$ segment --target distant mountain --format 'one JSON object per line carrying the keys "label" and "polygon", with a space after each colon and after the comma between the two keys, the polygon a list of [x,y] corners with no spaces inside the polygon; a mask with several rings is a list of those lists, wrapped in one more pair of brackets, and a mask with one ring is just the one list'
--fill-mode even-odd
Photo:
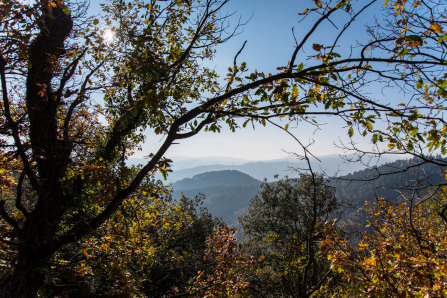
{"label": "distant mountain", "polygon": [[[402,193],[409,192],[416,186],[424,186],[443,182],[445,178],[445,168],[431,164],[425,164],[397,174],[387,175],[413,166],[419,161],[413,158],[412,160],[400,160],[372,168],[359,171],[331,180],[330,183],[337,188],[337,195],[340,200],[353,206],[363,205],[365,201],[372,201],[381,196],[391,200],[396,200]],[[237,219],[245,213],[251,200],[260,190],[261,181],[241,172],[234,170],[223,170],[198,174],[190,178],[183,179],[173,184],[174,197],[178,198],[182,193],[190,198],[202,193],[206,197],[204,204],[214,216],[220,217],[228,224],[234,226],[238,224]],[[343,217],[345,220],[358,222],[364,220],[364,213],[358,213],[354,207],[350,209],[346,209]],[[254,169],[263,163],[255,163]]]}
{"label": "distant mountain", "polygon": [[[190,157],[176,156],[169,158],[173,161],[172,164],[172,170],[176,171],[196,167],[220,164],[221,165],[237,165],[244,164],[250,162],[249,160],[237,158],[225,157],[214,156],[208,157]],[[144,164],[149,160],[144,158],[129,158],[128,163],[132,165]]]}
{"label": "distant mountain", "polygon": [[191,157],[176,156],[170,158],[173,162],[172,167],[173,171],[191,168],[201,166],[220,164],[223,165],[239,165],[244,164],[250,162],[249,160],[237,158],[225,157],[214,156],[202,157],[195,157],[191,158]]}
{"label": "distant mountain", "polygon": [[180,180],[173,184],[174,193],[173,194],[175,198],[179,198],[182,194],[188,197],[194,197],[200,194],[205,195],[204,206],[215,216],[221,218],[227,223],[231,225],[237,225],[237,218],[243,214],[248,205],[249,200],[258,193],[261,181],[257,180],[246,174],[233,170],[224,170],[222,171],[217,171],[204,173]]}
{"label": "distant mountain", "polygon": [[[422,192],[417,190],[423,190],[426,186],[439,184],[445,181],[445,171],[447,167],[438,165],[431,163],[426,163],[419,165],[422,160],[415,158],[407,160],[399,160],[376,167],[355,172],[336,179],[332,179],[332,184],[336,187],[340,198],[352,203],[370,201],[378,197],[383,197],[392,200],[397,200],[400,196],[412,194],[415,190],[417,196],[422,196]],[[444,160],[440,159],[439,162],[447,164],[447,159]]]}
{"label": "distant mountain", "polygon": [[[220,164],[199,166],[187,169],[179,170],[175,170],[168,175],[167,183],[171,183],[186,178],[190,178],[195,175],[207,172],[229,170],[235,170],[249,175],[259,180],[263,180],[266,179],[270,181],[274,180],[276,174],[281,178],[287,176],[297,176],[295,169],[307,169],[307,163],[304,161],[298,161],[291,159],[288,160],[283,160],[263,161],[253,162],[237,165],[226,165]],[[366,167],[359,163],[349,163],[345,161],[338,155],[329,155],[327,156],[319,157],[320,161],[314,159],[311,163],[314,170],[320,172],[324,172],[328,175],[341,175],[364,169]],[[382,163],[390,160],[383,159]]]}
{"label": "distant mountain", "polygon": [[208,188],[216,186],[239,186],[237,185],[252,186],[250,185],[259,186],[262,182],[248,175],[238,171],[234,170],[224,170],[222,171],[217,171],[204,173],[196,175],[191,178],[186,178],[178,181],[173,184],[173,189],[189,190],[193,189]]}
{"label": "distant mountain", "polygon": [[[174,171],[168,175],[166,182],[168,184],[187,178],[191,178],[196,175],[208,172],[228,170],[235,170],[249,175],[256,179],[261,180],[267,179],[269,181],[275,180],[275,174],[281,178],[287,176],[291,177],[297,176],[295,169],[307,169],[308,166],[306,161],[301,161],[294,159],[283,159],[249,162],[245,160],[225,157],[209,157],[199,158],[173,157],[172,170]],[[314,171],[323,172],[330,176],[338,176],[343,175],[364,169],[364,165],[360,163],[350,162],[346,162],[344,158],[338,155],[328,155],[318,157],[319,160],[314,159],[310,160]],[[128,164],[135,165],[147,163],[147,159],[137,158],[130,158]],[[392,160],[381,157],[379,164],[383,164]],[[158,173],[156,178],[163,178]]]}
{"label": "distant mountain", "polygon": [[260,186],[258,185],[246,185],[226,186],[222,185],[220,186],[215,186],[207,188],[180,190],[175,189],[173,194],[175,198],[179,198],[181,194],[191,198],[201,194],[205,196],[203,207],[206,207],[212,215],[222,219],[226,223],[231,226],[238,226],[238,217],[242,216],[246,211],[249,205],[249,201],[259,192]]}

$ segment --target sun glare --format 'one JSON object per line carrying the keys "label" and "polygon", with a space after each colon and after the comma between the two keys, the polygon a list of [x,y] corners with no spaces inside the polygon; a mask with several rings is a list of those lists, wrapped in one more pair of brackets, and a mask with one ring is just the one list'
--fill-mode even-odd
{"label": "sun glare", "polygon": [[115,36],[115,32],[111,29],[109,28],[105,30],[103,34],[104,42],[108,45],[109,45],[114,42]]}

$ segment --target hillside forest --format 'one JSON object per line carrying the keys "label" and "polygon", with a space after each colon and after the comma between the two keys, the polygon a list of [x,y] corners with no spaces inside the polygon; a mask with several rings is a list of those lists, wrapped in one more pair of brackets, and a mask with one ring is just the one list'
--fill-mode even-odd
{"label": "hillside forest", "polygon": [[[0,297],[447,297],[447,192],[445,177],[447,146],[447,124],[444,118],[447,81],[447,6],[444,0],[309,0],[296,14],[301,30],[292,29],[290,56],[272,71],[240,61],[246,42],[234,49],[233,61],[223,73],[215,64],[221,48],[244,29],[245,21],[228,9],[231,0],[113,0],[101,2],[97,14],[90,13],[88,0],[0,0]],[[291,176],[264,180],[233,169],[188,175],[168,182],[169,177],[178,177],[166,152],[183,140],[195,141],[199,133],[222,136],[225,129],[236,134],[247,127],[272,126],[296,141],[300,166]],[[328,175],[316,169],[311,147],[292,126],[305,125],[324,131],[327,119],[336,119],[348,140],[340,145],[355,172],[345,171],[343,175]],[[138,151],[144,151],[143,163],[133,164],[129,161]],[[386,164],[371,161],[396,155],[403,158]],[[361,22],[372,15],[373,25]],[[146,149],[145,143],[152,143],[156,149]],[[316,36],[326,36],[320,42],[314,42]],[[322,34],[331,27],[331,36]]]}

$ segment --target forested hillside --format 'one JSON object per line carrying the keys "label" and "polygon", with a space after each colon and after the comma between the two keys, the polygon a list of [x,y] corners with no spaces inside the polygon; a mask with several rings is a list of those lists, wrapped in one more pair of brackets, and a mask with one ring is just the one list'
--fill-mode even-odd
{"label": "forested hillside", "polygon": [[256,195],[262,182],[255,179],[246,174],[233,170],[219,171],[209,172],[197,175],[192,178],[186,178],[173,184],[173,196],[178,199],[182,194],[190,198],[201,195],[204,196],[203,206],[207,208],[212,215],[220,218],[230,226],[236,226],[238,217],[243,215],[244,211],[247,209],[249,200]]}
{"label": "forested hillside", "polygon": [[[343,218],[352,218],[357,217],[357,208],[367,202],[372,202],[381,197],[391,200],[397,200],[400,196],[407,195],[423,196],[427,186],[443,184],[445,177],[446,167],[430,163],[421,163],[421,159],[415,158],[387,163],[377,167],[355,172],[344,176],[328,179],[328,183],[335,187],[338,202],[349,208],[344,211]],[[176,182],[172,185],[174,190],[173,196],[178,199],[182,193],[186,196],[191,198],[200,194],[204,194],[204,205],[213,215],[223,219],[229,225],[238,225],[237,218],[243,215],[247,209],[250,201],[260,190],[261,181],[254,179],[248,175],[235,170],[226,170],[209,172],[193,176],[193,178],[186,178]],[[364,219],[364,214],[359,218],[355,218],[356,221]],[[293,175],[297,172],[289,172]]]}
{"label": "forested hillside", "polygon": [[178,181],[173,184],[174,189],[185,190],[205,188],[216,186],[231,186],[244,185],[248,186],[251,185],[260,186],[261,181],[255,179],[248,175],[235,170],[226,170],[220,171],[209,172],[202,174],[196,175],[191,178],[186,178]]}
{"label": "forested hillside", "polygon": [[[276,176],[282,177],[293,176],[297,169],[307,168],[307,164],[305,161],[292,158],[291,159],[259,161],[247,162],[235,164],[225,163],[218,163],[218,162],[199,165],[206,161],[199,161],[196,166],[176,170],[167,177],[167,182],[172,183],[187,178],[208,172],[222,171],[227,170],[235,170],[249,175],[254,178],[262,181],[266,179],[270,181],[274,180]],[[318,157],[318,160],[314,159],[311,162],[313,168],[317,171],[323,171],[328,175],[344,175],[356,171],[364,169],[365,165],[358,163],[351,163],[347,162],[338,155],[328,155]],[[379,160],[383,163],[393,161],[387,157],[383,157]],[[135,164],[141,163],[144,160],[138,159],[130,160]],[[176,162],[174,159],[173,168],[175,169]],[[191,159],[190,166],[195,159]],[[163,177],[159,175],[161,179]]]}
{"label": "forested hillside", "polygon": [[434,185],[438,185],[444,182],[447,167],[430,163],[421,163],[422,159],[417,158],[407,160],[400,160],[382,165],[377,167],[354,172],[350,174],[336,178],[331,178],[331,185],[336,186],[338,199],[347,203],[355,203],[374,200],[375,198],[384,197],[390,200],[394,200],[405,194],[410,196],[414,191],[416,195],[423,195],[423,191],[427,186]]}
{"label": "forested hillside", "polygon": [[[355,172],[351,174],[340,177],[330,179],[330,184],[335,187],[337,199],[342,208],[343,212],[339,215],[345,228],[351,232],[361,232],[366,230],[368,213],[368,204],[373,204],[383,198],[388,201],[395,202],[402,202],[412,198],[416,201],[420,198],[426,197],[428,192],[433,192],[434,188],[427,188],[436,185],[441,185],[445,183],[445,172],[447,167],[438,165],[431,163],[424,163],[420,158],[412,158],[414,159],[400,160],[382,165],[377,167]],[[359,239],[357,234],[352,239]]]}

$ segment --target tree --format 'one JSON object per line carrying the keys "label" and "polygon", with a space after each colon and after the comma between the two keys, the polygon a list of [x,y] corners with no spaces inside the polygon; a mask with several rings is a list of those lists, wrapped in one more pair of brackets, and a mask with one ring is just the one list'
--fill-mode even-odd
{"label": "tree", "polygon": [[[233,34],[227,22],[231,16],[223,12],[228,0],[138,1],[114,0],[104,5],[101,19],[85,18],[85,4],[77,1],[49,0],[34,1],[9,0],[0,2],[1,29],[0,38],[0,74],[2,94],[0,129],[1,191],[10,194],[1,201],[0,210],[4,235],[2,242],[15,257],[12,266],[7,268],[0,283],[2,296],[34,296],[41,286],[52,257],[64,247],[94,232],[117,211],[126,199],[138,193],[144,178],[158,170],[166,174],[169,170],[169,161],[163,158],[168,148],[178,140],[192,137],[202,130],[218,132],[224,122],[234,131],[238,126],[237,118],[245,118],[244,126],[255,121],[265,124],[278,116],[291,121],[308,121],[319,115],[332,115],[345,119],[350,136],[358,128],[362,135],[371,134],[373,142],[388,142],[390,147],[412,151],[417,144],[426,142],[430,150],[445,150],[445,126],[442,118],[445,80],[437,75],[445,69],[443,24],[440,10],[430,10],[432,2],[410,1],[396,1],[398,16],[392,15],[389,28],[398,28],[384,36],[375,34],[371,42],[345,57],[335,51],[343,34],[374,1],[363,6],[346,0],[324,2],[315,0],[316,7],[304,11],[304,17],[320,14],[309,32],[299,41],[290,58],[274,75],[255,71],[249,75],[246,63],[237,63],[238,51],[223,84],[216,73],[199,62],[213,58],[216,45],[226,41]],[[401,101],[390,106],[360,93],[358,88],[374,79],[393,79],[416,89],[427,81],[420,103]],[[126,169],[125,160],[144,140],[143,129],[150,129],[165,139],[158,150],[149,156],[147,163],[137,170]],[[335,41],[309,45],[309,37],[336,14],[346,17]],[[430,16],[409,22],[405,10],[411,4]],[[96,209],[79,217],[72,217],[84,208],[83,204],[98,205]],[[104,40],[102,25],[115,32],[116,40]],[[377,119],[388,120],[389,128],[381,131],[373,126]],[[310,48],[317,52],[307,63],[302,56],[303,50]],[[406,29],[409,25],[426,26],[427,30],[413,33]],[[103,94],[102,100],[92,95],[94,91]],[[420,79],[414,81],[416,70]]]}
{"label": "tree", "polygon": [[[406,102],[396,102],[397,108],[390,113],[380,114],[390,120],[389,124],[386,129],[379,129],[375,127],[371,131],[373,144],[386,143],[386,147],[376,147],[372,150],[361,150],[354,145],[346,147],[362,154],[367,153],[381,155],[391,151],[395,154],[408,154],[420,158],[420,165],[429,162],[445,166],[445,161],[441,158],[427,156],[429,152],[437,152],[446,155],[446,139],[444,133],[446,126],[443,115],[444,114],[447,82],[444,67],[438,67],[436,62],[431,65],[418,63],[418,61],[434,59],[439,62],[445,63],[446,35],[444,19],[445,5],[444,1],[432,0],[425,1],[415,0],[401,0],[391,1],[385,0],[384,5],[387,16],[368,30],[371,34],[371,41],[362,47],[362,56],[369,52],[370,57],[376,56],[380,53],[387,55],[390,61],[400,61],[393,70],[376,64],[378,60],[374,59],[364,65],[372,71],[379,73],[381,78],[386,81],[389,86],[397,88],[403,96],[410,99]],[[367,120],[365,124],[372,126],[377,118],[373,116],[373,121],[369,125]]]}
{"label": "tree", "polygon": [[213,271],[208,270],[199,272],[192,285],[189,295],[200,295],[200,297],[242,297],[248,295],[249,279],[249,270],[253,264],[253,258],[250,256],[244,256],[239,248],[237,244],[237,240],[235,236],[236,232],[236,228],[230,228],[226,225],[222,225],[207,239],[207,248],[204,259],[208,262],[212,264]]}
{"label": "tree", "polygon": [[302,174],[299,179],[286,179],[271,183],[264,183],[259,194],[251,200],[248,213],[240,219],[243,229],[243,249],[258,258],[253,286],[266,295],[273,296],[310,297],[322,285],[326,282],[331,272],[326,256],[319,248],[318,244],[321,239],[323,226],[336,207],[335,189],[325,184],[323,177]]}
{"label": "tree", "polygon": [[435,196],[416,200],[413,206],[407,202],[399,203],[389,202],[382,198],[377,203],[363,207],[368,210],[369,217],[368,224],[371,230],[363,235],[362,240],[357,244],[352,244],[344,239],[333,225],[328,224],[326,230],[326,237],[322,244],[324,250],[328,252],[328,258],[331,262],[331,268],[341,274],[343,282],[336,288],[327,288],[323,295],[336,294],[346,296],[363,296],[370,297],[389,296],[404,297],[402,296],[421,297],[428,295],[435,297],[441,297],[446,295],[447,277],[447,267],[445,261],[445,255],[447,247],[445,223],[439,215],[441,208],[445,203],[446,195],[445,188]]}
{"label": "tree", "polygon": [[160,297],[180,291],[185,292],[191,288],[198,271],[209,271],[214,269],[212,265],[204,261],[207,237],[211,235],[218,222],[205,210],[199,208],[201,202],[198,198],[193,200],[183,197],[181,201],[174,202],[162,185],[147,183],[146,190],[153,192],[148,198],[141,195],[126,200],[120,210],[99,229],[80,243],[71,244],[56,254],[52,261],[51,268],[47,275],[45,285],[39,292],[46,296],[60,296],[95,297],[103,295],[113,296]]}

